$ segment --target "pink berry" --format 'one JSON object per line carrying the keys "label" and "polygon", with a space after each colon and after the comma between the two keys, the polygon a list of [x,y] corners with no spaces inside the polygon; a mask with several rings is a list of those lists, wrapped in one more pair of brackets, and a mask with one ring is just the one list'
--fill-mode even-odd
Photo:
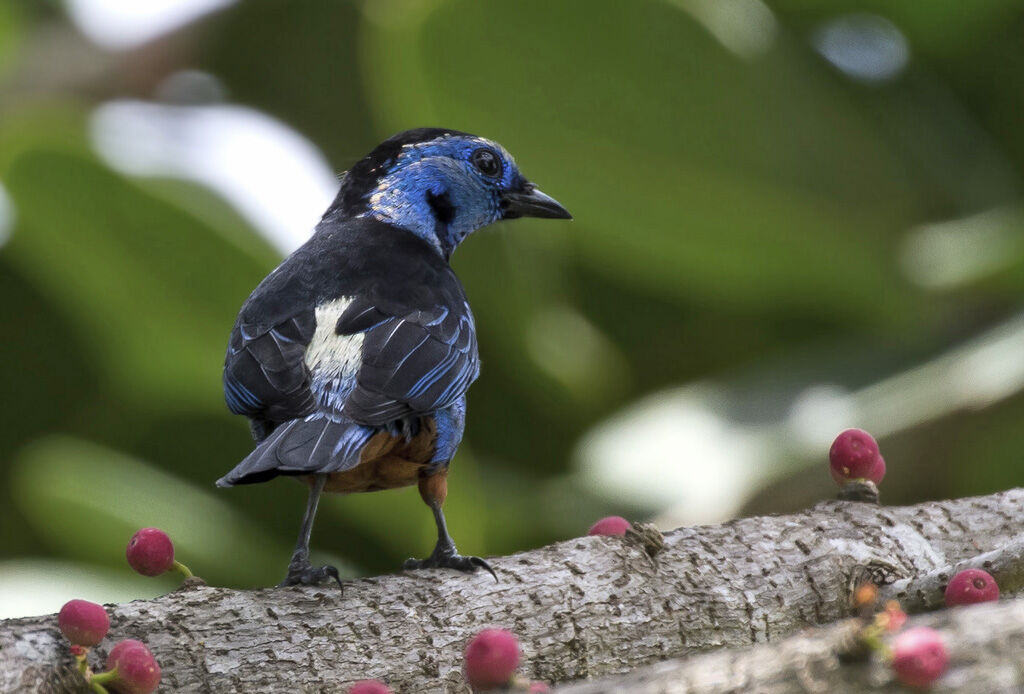
{"label": "pink berry", "polygon": [[596,521],[588,532],[588,535],[616,535],[620,536],[625,534],[630,525],[629,521],[619,516],[609,516]]}
{"label": "pink berry", "polygon": [[884,460],[879,453],[878,445],[871,435],[861,429],[849,429],[839,433],[829,450],[830,472],[834,480],[841,485],[853,480],[864,479],[879,483],[884,476],[886,469]]}
{"label": "pink berry", "polygon": [[886,474],[886,463],[884,457],[879,454],[876,458],[874,465],[866,478],[878,484]]}
{"label": "pink berry", "polygon": [[467,680],[474,691],[484,691],[499,688],[508,684],[519,662],[519,649],[516,637],[508,631],[501,629],[485,629],[470,640],[465,651],[465,669]]}
{"label": "pink berry", "polygon": [[151,652],[141,641],[126,639],[116,644],[111,650],[106,661],[107,670],[116,670],[116,677],[110,681],[109,686],[122,694],[148,694],[154,691],[160,682],[161,674],[160,668]]}
{"label": "pink berry", "polygon": [[531,694],[546,694],[550,692],[550,687],[546,683],[539,681],[532,681],[529,686],[528,693]]}
{"label": "pink berry", "polygon": [[143,528],[136,532],[129,542],[126,551],[126,556],[129,564],[139,573],[145,576],[154,576],[159,575],[171,569],[174,564],[174,550],[172,542],[165,532],[156,528]]}
{"label": "pink berry", "polygon": [[355,683],[348,691],[348,694],[393,694],[391,690],[384,684],[377,680],[364,680]]}
{"label": "pink berry", "polygon": [[927,687],[936,681],[946,670],[948,663],[948,653],[939,633],[928,627],[915,627],[904,632],[895,639],[892,648],[892,667],[899,682],[912,687]]}
{"label": "pink berry", "polygon": [[58,624],[61,631],[72,644],[89,647],[97,645],[106,635],[110,625],[109,618],[104,608],[99,604],[79,599],[74,599],[64,604],[58,615]]}
{"label": "pink berry", "polygon": [[945,603],[947,607],[999,600],[999,588],[994,578],[985,571],[978,569],[966,569],[956,574],[945,589]]}

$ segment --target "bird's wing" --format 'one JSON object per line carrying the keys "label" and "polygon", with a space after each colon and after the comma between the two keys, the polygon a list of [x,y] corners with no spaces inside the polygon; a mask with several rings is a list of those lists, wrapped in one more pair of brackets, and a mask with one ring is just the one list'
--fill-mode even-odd
{"label": "bird's wing", "polygon": [[223,382],[226,402],[233,413],[246,415],[253,418],[278,422],[307,415],[315,408],[316,400],[310,386],[310,374],[304,362],[304,355],[315,329],[315,318],[312,308],[298,309],[290,315],[276,317],[271,321],[251,322],[240,316],[231,334],[224,367]]}
{"label": "bird's wing", "polygon": [[439,305],[427,310],[411,310],[366,298],[353,300],[337,321],[336,332],[339,336],[363,333],[361,361],[354,385],[348,393],[342,409],[345,416],[363,424],[380,425],[406,417],[424,415],[449,406],[461,397],[480,373],[474,322],[468,304],[461,298],[450,306]]}
{"label": "bird's wing", "polygon": [[412,234],[378,223],[350,219],[342,230],[323,228],[263,281],[244,304],[231,336],[224,371],[225,397],[232,412],[276,424],[319,412],[370,426],[382,425],[448,407],[464,394],[479,372],[475,327],[463,289],[448,264]]}

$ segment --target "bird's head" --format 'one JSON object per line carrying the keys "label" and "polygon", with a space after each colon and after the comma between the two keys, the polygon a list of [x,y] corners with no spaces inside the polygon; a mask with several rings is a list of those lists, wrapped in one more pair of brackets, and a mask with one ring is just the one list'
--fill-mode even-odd
{"label": "bird's head", "polygon": [[332,211],[351,216],[369,216],[410,231],[426,241],[446,258],[472,232],[495,221],[526,216],[569,219],[572,215],[556,201],[543,193],[521,174],[512,157],[501,145],[487,139],[456,131],[440,129],[416,129],[397,134],[379,145],[347,173]]}

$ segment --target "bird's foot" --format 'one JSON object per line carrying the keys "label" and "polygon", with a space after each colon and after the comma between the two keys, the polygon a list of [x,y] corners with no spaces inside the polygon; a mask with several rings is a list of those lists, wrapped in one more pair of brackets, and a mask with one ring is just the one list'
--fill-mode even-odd
{"label": "bird's foot", "polygon": [[410,558],[403,563],[403,570],[411,570],[427,568],[448,568],[470,573],[482,568],[489,572],[497,582],[498,577],[490,565],[484,559],[474,556],[463,556],[453,552],[439,552],[435,550],[430,557],[420,560]]}
{"label": "bird's foot", "polygon": [[290,565],[287,576],[277,587],[283,587],[297,585],[306,585],[310,586],[319,585],[331,579],[337,582],[340,588],[343,588],[338,570],[333,566],[327,565],[314,567],[307,563],[303,565]]}

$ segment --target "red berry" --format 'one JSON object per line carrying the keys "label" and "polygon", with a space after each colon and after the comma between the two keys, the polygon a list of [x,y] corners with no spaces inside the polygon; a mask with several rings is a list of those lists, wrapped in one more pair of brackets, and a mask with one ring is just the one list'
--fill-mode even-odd
{"label": "red berry", "polygon": [[928,627],[915,627],[904,632],[895,639],[892,649],[892,667],[899,682],[912,687],[927,687],[936,681],[946,670],[948,663],[948,653],[939,633]]}
{"label": "red berry", "polygon": [[546,683],[539,681],[532,681],[529,686],[528,693],[531,694],[546,694],[550,692],[550,687]]}
{"label": "red berry", "polygon": [[849,429],[840,433],[834,441],[829,451],[830,471],[834,480],[841,485],[853,480],[866,479],[876,483],[880,482],[885,473],[885,463],[879,453],[878,445],[871,435],[861,429]]}
{"label": "red berry", "polygon": [[978,569],[966,569],[956,574],[945,589],[945,603],[947,607],[999,600],[999,588],[994,578],[985,571]]}
{"label": "red berry", "polygon": [[596,521],[588,532],[588,535],[616,535],[620,536],[625,534],[630,525],[629,521],[619,516],[609,516]]}
{"label": "red berry", "polygon": [[391,690],[384,684],[377,680],[364,680],[355,683],[348,691],[348,694],[393,694]]}
{"label": "red berry", "polygon": [[104,608],[99,604],[79,599],[73,599],[63,605],[58,616],[58,624],[61,631],[72,644],[83,646],[95,646],[103,639],[109,628],[109,618]]}
{"label": "red berry", "polygon": [[116,644],[111,650],[106,661],[107,670],[116,670],[116,677],[110,681],[109,686],[122,694],[148,694],[154,691],[160,682],[161,671],[153,655],[141,641],[126,639]]}
{"label": "red berry", "polygon": [[174,564],[174,550],[172,542],[165,532],[156,528],[143,528],[136,532],[129,542],[126,551],[126,556],[129,564],[139,573],[145,576],[155,576],[170,570]]}
{"label": "red berry", "polygon": [[474,691],[484,691],[499,688],[508,684],[519,662],[519,649],[516,637],[508,631],[501,629],[485,629],[475,636],[467,645],[465,652],[465,669],[467,680]]}
{"label": "red berry", "polygon": [[875,463],[871,470],[867,476],[868,479],[878,484],[886,474],[886,463],[883,457],[879,454],[875,459]]}

